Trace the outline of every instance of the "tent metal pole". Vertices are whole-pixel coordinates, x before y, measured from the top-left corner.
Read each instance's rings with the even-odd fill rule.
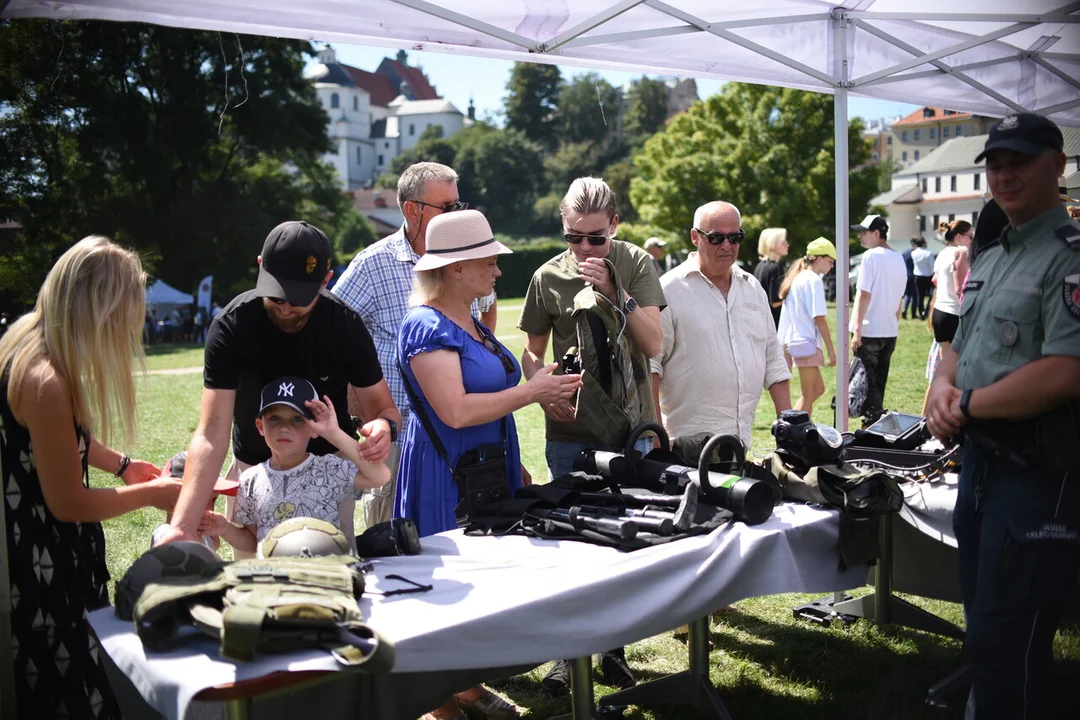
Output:
[[[545,43],[539,43],[534,49],[538,52],[550,52],[620,15],[645,1],[643,0],[622,0],[619,3],[593,16],[558,35]]]
[[[1075,87],[1080,88],[1080,81],[1070,76],[1038,55],[1033,55],[1031,59],[1036,63],[1065,82]]]
[[[836,306],[835,347],[836,355],[835,428],[843,433],[848,427],[848,363],[849,267],[849,214],[848,91],[850,84],[850,72],[847,43],[850,24],[845,11],[835,10],[831,22],[833,61],[832,71],[838,82],[834,94],[834,160],[835,188]]]

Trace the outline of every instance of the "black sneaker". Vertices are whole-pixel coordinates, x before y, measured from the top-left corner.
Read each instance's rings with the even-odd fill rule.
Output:
[[[618,648],[601,654],[600,662],[602,678],[605,684],[622,689],[630,688],[636,685],[636,680],[626,661],[624,648]]]
[[[565,660],[556,660],[552,668],[545,676],[542,680],[541,684],[545,691],[552,696],[561,696],[569,694],[571,681],[570,674],[569,661]]]

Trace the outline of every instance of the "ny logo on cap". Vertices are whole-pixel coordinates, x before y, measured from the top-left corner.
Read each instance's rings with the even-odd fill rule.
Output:
[[[278,393],[278,397],[293,397],[294,393],[295,387],[293,383],[283,383],[279,386]]]
[[[1010,115],[1003,119],[996,128],[997,131],[1003,131],[1014,130],[1019,127],[1019,121],[1017,115]]]

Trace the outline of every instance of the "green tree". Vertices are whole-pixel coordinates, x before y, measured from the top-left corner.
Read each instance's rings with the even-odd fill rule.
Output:
[[[650,138],[634,161],[638,174],[631,182],[631,197],[643,223],[685,233],[690,227],[696,207],[716,199],[729,200],[740,208],[748,238],[739,255],[749,261],[756,255],[756,235],[767,226],[787,227],[794,257],[804,250],[806,243],[819,236],[834,236],[833,96],[797,90],[729,82],[721,92],[671,120],[664,131]],[[849,138],[849,193],[851,218],[862,218],[870,198],[877,192],[877,169],[867,165],[870,150],[858,133],[859,121],[855,120]]]
[[[349,208],[334,172],[318,158],[330,148],[324,114],[302,72],[309,43],[133,24],[20,20],[0,26],[0,167],[0,216],[21,223],[22,230],[1,249],[8,275],[12,267],[20,269],[18,288],[4,288],[21,299],[32,298],[52,260],[78,238],[94,232],[108,235],[141,251],[150,270],[178,288],[189,289],[211,269],[219,289],[249,287],[256,271],[252,259],[269,229],[282,220],[304,217],[333,231],[337,214]]]
[[[541,183],[542,152],[539,146],[515,130],[474,126],[454,136],[461,135],[459,151],[452,164],[459,174],[459,193],[463,199],[484,212],[494,229],[500,232],[519,233],[527,231],[532,223],[532,207],[540,193]]]
[[[519,62],[514,65],[506,87],[508,93],[504,100],[505,111],[508,128],[518,130],[528,139],[547,149],[553,149],[556,144],[558,99],[563,82],[558,65]]]
[[[630,190],[631,182],[636,173],[634,165],[628,161],[621,161],[608,166],[603,173],[603,177],[616,196],[618,210],[621,222],[634,222],[637,218],[637,213],[632,201]]]
[[[444,137],[444,130],[442,124],[434,124],[426,127],[419,137],[418,142],[422,142],[426,140],[437,140]]]
[[[563,86],[558,98],[560,140],[565,143],[571,143],[611,141],[618,136],[622,101],[621,92],[593,71],[577,76]]]
[[[642,76],[640,79],[633,81],[627,93],[624,122],[624,132],[628,142],[633,148],[642,145],[646,139],[663,128],[667,117],[668,89],[663,81]]]

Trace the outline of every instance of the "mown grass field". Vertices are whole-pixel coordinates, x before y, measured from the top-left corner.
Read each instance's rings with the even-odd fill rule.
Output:
[[[942,637],[898,627],[880,627],[868,622],[825,628],[792,619],[792,609],[814,597],[790,594],[748,599],[736,603],[736,612],[711,621],[711,677],[734,717],[740,720],[844,719],[902,720],[935,716],[925,706],[926,690],[960,663],[960,643]],[[139,381],[139,444],[129,452],[162,465],[176,451],[185,448],[198,420],[202,373],[175,371],[201,364],[201,348],[155,346],[147,356],[149,374]],[[903,321],[884,405],[892,409],[920,414],[926,385],[924,370],[931,337],[923,322]],[[105,523],[110,570],[117,579],[148,546],[151,529],[165,518],[159,510],[143,510]],[[628,659],[640,681],[652,679],[687,668],[686,646],[667,633],[629,646]],[[528,711],[528,717],[545,718],[570,711],[568,699],[550,699],[539,690],[546,665],[530,673],[496,684],[496,688]],[[516,413],[523,459],[535,479],[545,479],[543,415],[539,408],[533,405]],[[1074,687],[1080,679],[1080,632],[1071,626],[1059,635],[1055,647],[1064,683]],[[525,338],[515,327],[521,300],[501,300],[497,335],[519,356]],[[760,404],[754,429],[754,446],[759,452],[773,446],[769,432],[774,412],[766,392]],[[673,707],[661,710],[630,709],[626,718],[677,719],[705,717],[694,710]],[[963,616],[958,605],[910,597],[915,604],[959,625]],[[834,385],[831,369],[826,369],[826,392],[816,407],[816,419],[828,422]],[[92,484],[100,487],[114,481],[106,473],[93,472]],[[799,397],[797,378],[792,380],[792,399]],[[597,698],[613,690],[597,684]],[[855,596],[871,591],[866,587],[854,589]]]

